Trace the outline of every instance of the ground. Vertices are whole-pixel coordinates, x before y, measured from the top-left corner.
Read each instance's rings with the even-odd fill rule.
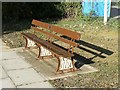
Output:
[[[54,87],[71,87],[90,88],[105,88],[109,87],[110,88],[114,88],[118,87],[118,24],[117,20],[111,19],[109,20],[108,25],[104,26],[103,23],[102,19],[96,19],[92,20],[92,19],[88,18],[81,20],[80,21],[80,18],[75,19],[65,19],[58,21],[53,21],[48,23],[50,23],[63,27],[73,30],[77,32],[81,33],[81,41],[85,43],[81,43],[80,48],[76,48],[75,51],[76,53],[85,58],[89,62],[91,61],[92,63],[86,63],[98,69],[100,71],[96,72],[87,74],[82,74],[70,77],[59,79],[57,79],[49,81]],[[5,30],[10,29],[7,31],[9,31],[15,27],[16,28],[15,32],[13,29],[13,32],[3,32],[6,34],[3,34],[3,41],[9,46],[12,48],[19,47],[21,47],[25,45],[25,42],[20,33],[23,32],[32,32],[32,30],[31,29],[27,29],[19,30],[17,32],[18,27],[23,27],[23,25],[25,26],[23,22],[21,24],[21,22],[17,24],[13,24],[12,26],[8,25],[4,25]],[[91,20],[90,22],[89,22],[86,20]],[[13,28],[8,28],[11,27]]]

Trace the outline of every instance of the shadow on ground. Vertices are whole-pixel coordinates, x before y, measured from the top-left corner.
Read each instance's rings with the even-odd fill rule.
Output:
[[[83,56],[76,53],[74,53],[76,55],[74,57],[75,60],[77,60],[77,62],[80,62],[81,64],[80,65],[83,64],[84,65],[84,64],[92,64],[92,63],[96,63],[92,61],[94,58],[96,58],[96,57],[100,57],[100,58],[106,58],[106,56],[105,55],[112,55],[114,52],[107,49],[105,49],[99,46],[92,44],[82,40],[75,41],[79,44],[78,48],[86,52],[93,54],[94,56],[89,58],[87,58]],[[96,53],[95,51],[98,51],[99,53]],[[87,49],[87,48],[90,48],[90,49]],[[105,55],[102,55],[102,54],[105,54]],[[82,46],[84,46],[83,48]],[[85,47],[87,47],[86,49]],[[90,50],[90,49],[92,49]],[[96,50],[94,51],[94,50]],[[92,50],[93,50],[93,51]]]
[[[77,48],[78,48],[84,51],[93,54],[91,55],[95,55],[93,57],[87,58],[86,57],[76,53],[75,51],[74,54],[76,56],[72,57],[77,61],[76,65],[79,67],[80,67],[85,64],[91,64],[96,62],[91,61],[95,58],[98,57],[102,58],[106,58],[107,57],[105,55],[108,55],[108,56],[113,54],[114,52],[104,48],[90,43],[82,40],[76,40],[75,42],[79,44]],[[66,39],[69,39],[70,41],[70,38],[66,36],[60,36]],[[94,52],[96,51],[100,53],[98,53]],[[105,54],[104,56],[103,54],[104,54]],[[89,48],[91,49],[88,49]]]
[[[85,58],[87,57],[81,55],[76,52],[74,52],[74,56],[73,59],[77,61],[75,64],[76,68],[79,68],[85,64],[92,64],[96,62],[92,61],[94,58],[98,57],[102,58],[106,58],[106,54],[108,56],[113,54],[114,52],[104,48],[90,43],[82,40],[76,40],[75,42],[79,44],[77,48],[79,48],[79,49],[89,53],[93,55],[93,56],[89,58]],[[66,39],[70,40],[70,38],[66,36],[62,35],[64,36],[60,36]],[[59,44],[52,43],[60,47],[61,48],[65,49],[66,51],[67,49],[63,47],[58,45]],[[96,51],[98,52],[95,52]]]
[[[72,58],[78,62],[75,63],[75,67],[78,68],[82,67],[84,64],[92,64],[96,62],[92,61],[92,60],[96,58],[96,57],[105,58],[108,56],[113,54],[114,52],[104,48],[90,43],[82,40],[76,40],[75,42],[79,44],[79,46],[77,48],[86,52],[92,54],[92,57],[88,58],[84,56],[79,54],[76,52],[74,52],[74,57]],[[60,47],[61,48],[65,49],[66,51],[67,49],[63,47],[58,45],[59,44],[52,43]],[[71,39],[65,36],[60,36],[66,39]],[[98,52],[95,52],[96,51]]]

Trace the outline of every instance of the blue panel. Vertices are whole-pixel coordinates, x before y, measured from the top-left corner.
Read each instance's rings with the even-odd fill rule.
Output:
[[[82,11],[84,15],[89,15],[91,11],[94,11],[95,12],[93,16],[97,16],[102,17],[104,16],[104,0],[100,0],[99,2],[96,1],[92,2],[92,0],[84,0],[82,3]],[[110,16],[110,12],[111,4],[110,0],[108,0],[108,6],[107,4],[108,12],[107,10],[108,16],[109,17]]]
[[[84,0],[84,2],[82,2],[82,7],[83,7],[82,11],[84,15],[89,15],[90,11],[91,13],[92,7],[92,0]]]
[[[104,16],[104,1],[102,0],[99,2],[94,2],[93,4],[94,8],[93,6],[93,11],[94,11],[96,16]]]
[[[107,9],[108,7],[108,12],[107,10],[108,14],[107,12],[108,16],[109,17],[110,17],[110,13],[111,7],[111,1],[109,0],[107,7],[108,5]]]

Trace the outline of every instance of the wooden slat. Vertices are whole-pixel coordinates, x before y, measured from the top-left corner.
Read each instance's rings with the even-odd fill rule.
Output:
[[[52,25],[50,29],[51,30],[55,32],[59,33],[63,35],[65,35],[73,39],[78,40],[80,39],[80,33],[75,32],[70,30],[68,30],[64,28],[62,28],[58,26],[54,26]]]
[[[50,33],[42,30],[38,28],[34,27],[30,27],[35,30],[43,33],[50,36],[60,40],[73,46],[78,46],[78,44],[74,42],[63,38]]]
[[[46,23],[36,20],[33,19],[32,24],[36,26],[43,27],[41,28],[49,29],[49,26],[52,26],[50,24]]]
[[[68,52],[65,50],[64,50],[57,46],[52,44],[53,43],[51,43],[39,38],[33,34],[27,33],[23,33],[21,34],[28,38],[35,42],[35,43],[39,45],[39,44],[43,46],[43,47],[47,49],[56,55],[64,57],[70,57],[75,56],[73,54]]]
[[[58,33],[69,37],[73,39],[79,40],[81,36],[80,33],[75,32],[67,29],[62,28],[58,26],[56,26],[43,22],[37,20],[33,20],[32,23],[33,25],[38,26],[43,28],[48,29],[50,30]]]

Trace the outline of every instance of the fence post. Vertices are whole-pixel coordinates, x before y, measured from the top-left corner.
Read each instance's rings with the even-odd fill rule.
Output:
[[[104,3],[104,25],[108,24],[107,23],[107,6],[108,0],[105,0]]]

